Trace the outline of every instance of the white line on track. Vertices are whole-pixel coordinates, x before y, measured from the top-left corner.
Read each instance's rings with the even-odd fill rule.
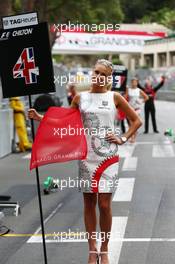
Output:
[[[60,203],[58,205],[51,213],[44,221],[44,225],[51,219],[62,206],[64,204]],[[40,243],[41,237],[33,236],[27,241],[27,243],[38,242],[34,240],[38,240],[38,238]],[[34,235],[38,234],[41,230],[41,226],[35,231]]]
[[[29,154],[22,156],[22,159],[30,159],[31,157],[31,153],[27,153]]]
[[[128,242],[175,242],[175,238],[150,238],[147,237],[143,238],[120,238],[110,239],[110,242],[123,242],[121,243]],[[57,239],[47,239],[46,237],[46,243],[71,243],[86,242],[86,243],[88,242],[87,239],[75,239],[67,238],[69,239],[64,239],[61,241],[60,241]],[[42,239],[41,237],[37,237],[39,238],[35,241],[30,241],[26,243],[42,243]],[[110,248],[110,252],[113,253],[111,250]],[[114,250],[115,252],[115,249]]]
[[[114,202],[124,202],[128,201],[128,202],[132,200],[133,190],[134,188],[135,178],[120,178],[118,184],[118,186],[112,200]]]
[[[172,145],[163,145],[165,146],[157,145],[153,145],[152,153],[152,157],[155,158],[166,158],[175,157],[175,155],[174,150]]]
[[[122,240],[124,236],[127,223],[128,217],[113,217],[112,222],[111,236],[112,236],[109,242],[109,259],[111,264],[117,264],[119,261],[121,251],[123,242]],[[119,239],[117,240],[115,242],[115,239]]]
[[[136,171],[137,167],[137,163],[138,159],[137,157],[126,157],[123,164],[122,171]]]
[[[162,145],[167,144],[172,144],[172,143],[169,138],[167,139],[165,139],[165,140],[161,142],[155,141],[137,141],[133,144],[136,145],[151,145],[158,144]]]
[[[123,239],[127,222],[128,217],[113,217],[112,224],[111,234],[111,238],[109,243],[110,259],[119,259],[120,253],[122,247]],[[46,243],[74,243],[83,242],[87,243],[87,239],[76,238],[78,237],[76,235],[74,239],[73,237],[64,238],[65,236],[61,238],[61,236],[57,237],[55,234],[55,238],[53,235],[52,239],[47,238],[47,235],[46,238]],[[27,242],[28,243],[42,243],[42,236],[38,236],[34,237],[33,235]],[[81,236],[79,233],[79,237],[84,237],[84,233],[83,232],[79,232],[83,234]],[[35,233],[35,234],[39,232],[41,228],[39,228]],[[118,262],[111,262],[111,264],[115,263],[116,264]],[[100,242],[98,239],[97,241],[100,243]],[[64,231],[63,234],[65,233]]]
[[[127,144],[126,145],[120,146],[119,147],[119,156],[122,158],[131,157],[134,151],[135,147],[134,143],[133,145]]]

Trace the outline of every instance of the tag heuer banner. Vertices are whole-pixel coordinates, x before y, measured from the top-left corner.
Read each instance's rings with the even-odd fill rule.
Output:
[[[112,90],[115,91],[124,91],[126,90],[127,78],[127,73],[128,71],[126,67],[122,65],[116,65],[114,66],[113,75],[113,79]]]
[[[54,79],[51,54],[49,41],[48,28],[47,23],[44,22],[37,25],[23,27],[4,30],[0,30],[0,74],[2,83],[3,97],[5,98],[10,97],[21,96],[44,93],[55,92]]]

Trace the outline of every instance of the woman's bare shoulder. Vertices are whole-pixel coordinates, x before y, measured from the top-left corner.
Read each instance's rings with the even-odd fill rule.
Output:
[[[114,92],[114,99],[116,100],[120,100],[122,97],[122,95],[118,92]]]

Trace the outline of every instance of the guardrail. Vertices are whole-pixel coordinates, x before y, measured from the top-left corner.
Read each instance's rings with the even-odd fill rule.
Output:
[[[12,109],[0,109],[0,158],[11,153],[12,149],[13,130],[13,113]]]
[[[168,91],[164,90],[160,90],[157,94],[156,99],[159,100],[170,101],[174,101],[175,103],[175,91],[166,90]]]

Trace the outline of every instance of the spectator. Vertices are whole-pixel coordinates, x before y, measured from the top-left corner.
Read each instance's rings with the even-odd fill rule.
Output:
[[[24,106],[23,102],[18,98],[20,97],[14,97],[10,98],[10,106],[13,110],[14,114],[14,123],[15,127],[19,140],[19,150],[22,152],[26,151],[31,150],[32,144],[29,140],[28,138],[26,126],[26,119],[25,115]]]
[[[145,87],[142,87],[138,82],[138,87],[144,91],[148,96],[149,98],[145,103],[144,111],[145,113],[145,129],[144,133],[147,134],[149,131],[149,114],[151,114],[152,122],[153,129],[154,133],[159,133],[158,129],[157,128],[156,115],[156,111],[154,101],[157,91],[163,86],[165,81],[165,77],[163,75],[161,81],[157,86],[153,87],[150,80],[148,78],[146,81]]]

